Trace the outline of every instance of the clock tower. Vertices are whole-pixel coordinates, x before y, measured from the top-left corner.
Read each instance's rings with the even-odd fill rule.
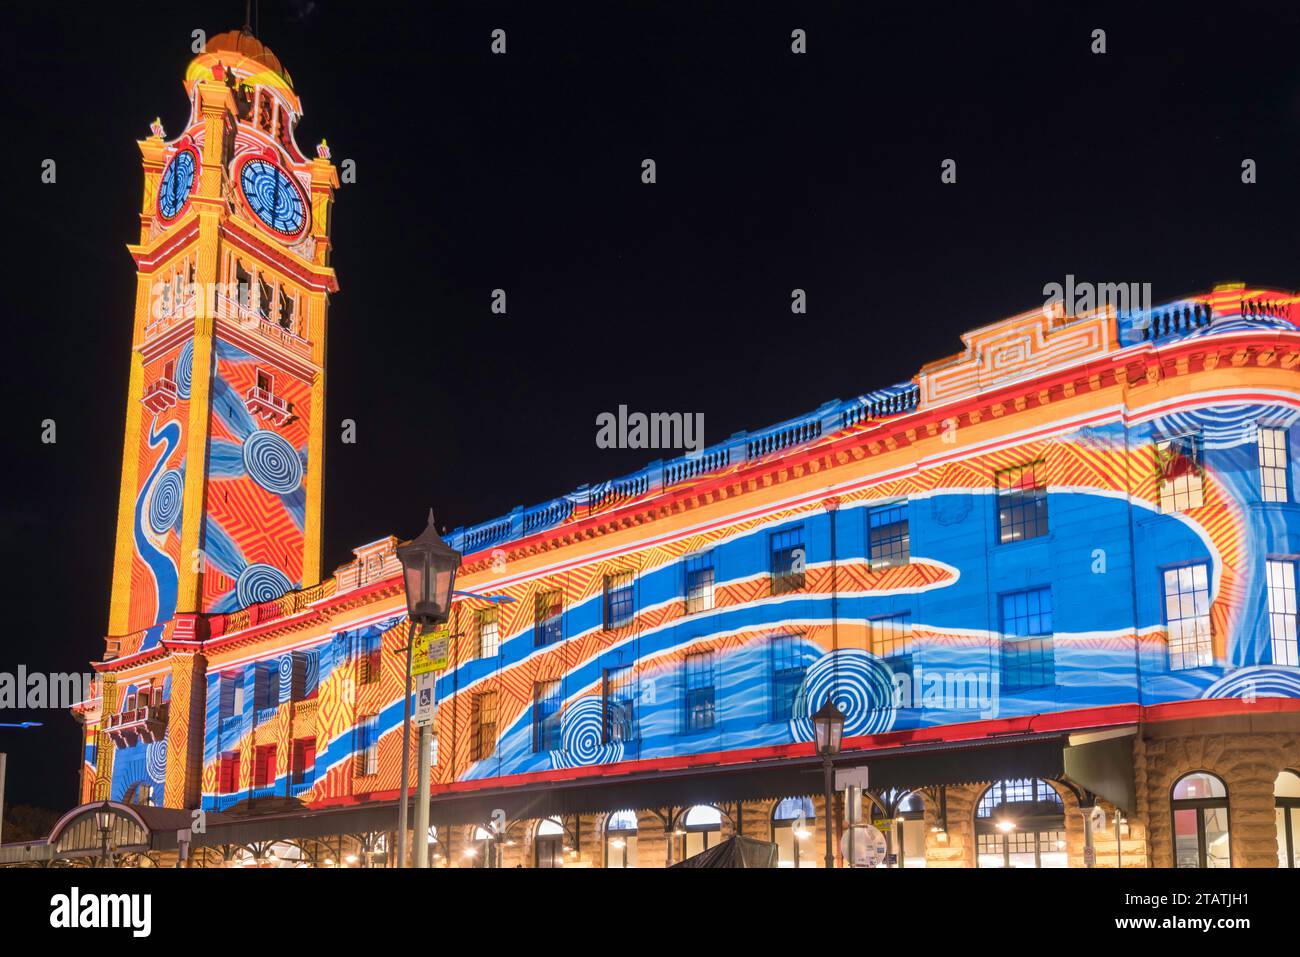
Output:
[[[101,708],[109,715],[124,705],[117,684],[168,702],[166,804],[179,807],[193,795],[201,734],[187,735],[190,724],[202,727],[202,693],[200,641],[204,616],[227,613],[320,581],[327,317],[329,294],[338,288],[330,262],[330,211],[339,179],[324,141],[307,157],[293,135],[303,109],[290,76],[276,56],[246,29],[214,36],[188,66],[184,83],[190,106],[187,124],[171,138],[158,120],[139,146],[144,164],[139,241],[128,247],[138,269],[113,578]],[[116,782],[111,749],[96,748],[96,792]],[[170,660],[165,678],[137,682],[131,668],[161,655]]]

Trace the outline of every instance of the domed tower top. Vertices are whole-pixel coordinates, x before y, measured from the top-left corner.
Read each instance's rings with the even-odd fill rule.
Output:
[[[263,89],[272,91],[296,117],[301,116],[302,106],[294,90],[291,76],[274,53],[246,27],[241,30],[226,31],[207,40],[203,51],[192,60],[187,69],[185,80],[186,91],[192,96],[195,85],[204,80],[220,80],[234,87],[252,91]]]
[[[251,30],[246,27],[240,30],[233,30],[222,33],[212,38],[207,42],[205,52],[212,53],[229,52],[260,65],[276,73],[292,88],[292,79],[273,52],[252,34]]]

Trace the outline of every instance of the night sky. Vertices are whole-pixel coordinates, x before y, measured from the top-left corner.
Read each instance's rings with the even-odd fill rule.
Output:
[[[1156,302],[1232,280],[1300,288],[1300,63],[1296,57],[1300,14],[1293,5],[1226,4],[1220,13],[1134,2],[1111,12],[1009,3],[986,11],[932,4],[673,4],[264,2],[256,31],[289,69],[306,111],[296,138],[306,153],[325,135],[337,161],[356,160],[357,182],[338,191],[332,232],[340,287],[329,314],[325,569],[351,559],[351,548],[389,534],[415,535],[430,505],[450,529],[632,471],[660,453],[596,448],[596,415],[618,409],[703,413],[708,444],[913,376],[922,363],[959,350],[960,332],[1042,303],[1046,282],[1150,282]],[[173,137],[188,117],[182,81],[194,28],[213,35],[242,25],[243,2],[29,5],[4,11],[6,215],[4,486],[0,505],[6,596],[0,670],[81,671],[102,653],[108,610],[135,279],[125,244],[136,240],[142,179],[137,145],[156,114]],[[65,809],[75,803],[80,733],[66,712],[8,713],[0,721],[44,720],[43,729],[0,731],[0,749],[10,752],[8,801]],[[808,315],[791,315],[791,289],[807,290]],[[507,30],[507,55],[489,53],[492,29]],[[492,289],[507,290],[508,315],[491,314]],[[341,419],[357,421],[357,444],[339,442]],[[808,54],[791,54],[792,29],[807,30]],[[957,184],[939,182],[943,159],[957,160]],[[57,443],[41,444],[41,420],[57,421]],[[57,160],[57,183],[40,183],[43,159]],[[656,160],[658,183],[641,183],[642,159]],[[1244,158],[1257,161],[1258,183],[1240,182]],[[1106,29],[1106,54],[1090,53],[1093,29]]]

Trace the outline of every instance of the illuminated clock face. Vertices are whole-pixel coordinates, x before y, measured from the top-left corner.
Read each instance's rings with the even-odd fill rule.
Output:
[[[301,232],[305,219],[305,208],[301,194],[288,175],[268,161],[254,159],[244,164],[240,177],[240,184],[245,199],[253,213],[269,228],[282,235],[293,236]]]
[[[162,216],[168,219],[175,217],[184,206],[194,182],[196,167],[195,154],[189,150],[183,150],[174,157],[164,172],[159,195],[159,209]]]

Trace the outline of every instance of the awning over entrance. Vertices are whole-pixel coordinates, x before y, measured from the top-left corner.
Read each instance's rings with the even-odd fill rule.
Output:
[[[430,823],[438,826],[483,824],[502,811],[508,821],[611,812],[620,810],[782,798],[820,793],[823,783],[821,760],[813,756],[624,774],[569,781],[550,781],[436,796],[431,803]],[[871,751],[851,751],[838,755],[833,762],[836,769],[867,767],[871,791],[904,790],[1028,777],[1053,778],[1065,773],[1066,734],[1011,735],[956,742],[929,742]],[[395,800],[358,807],[291,811],[248,817],[208,813],[205,833],[193,833],[190,846],[247,845],[263,841],[304,839],[393,830],[397,820]],[[100,854],[99,832],[93,815],[105,802],[75,808],[59,822],[48,841],[0,848],[0,864],[34,862],[69,856],[91,857]],[[107,802],[126,828],[113,843],[116,849],[176,850],[178,831],[191,827],[190,812]]]
[[[0,846],[0,865],[37,863],[63,860],[70,861],[103,857],[105,838],[113,855],[176,851],[179,832],[192,826],[191,811],[128,804],[112,801],[101,801],[75,807],[56,822],[48,839]],[[210,813],[206,818],[214,828],[221,825],[224,816]],[[107,813],[108,832],[101,828],[99,813]]]
[[[822,787],[821,759],[812,757],[709,766],[495,788],[435,797],[431,803],[430,822],[438,826],[481,824],[491,820],[499,810],[510,820],[611,812],[626,809],[770,799],[819,793]],[[958,742],[927,743],[867,752],[847,752],[834,759],[836,768],[867,766],[871,790],[906,789],[996,780],[1011,777],[1054,777],[1062,774],[1066,735],[1017,735]],[[194,845],[245,844],[266,840],[323,837],[340,834],[393,830],[396,819],[395,801],[360,807],[286,813],[226,822],[194,837]]]

